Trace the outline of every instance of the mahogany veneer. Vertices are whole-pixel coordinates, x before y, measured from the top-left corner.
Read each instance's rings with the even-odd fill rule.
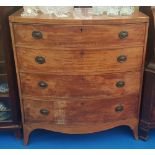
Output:
[[[65,18],[58,18],[46,15],[39,15],[35,17],[24,17],[20,16],[21,10],[10,16],[10,24],[14,49],[14,54],[16,65],[20,95],[24,132],[24,143],[28,143],[29,134],[34,130],[39,128],[71,134],[90,133],[112,128],[121,125],[127,125],[133,130],[135,138],[138,138],[138,130],[139,112],[142,80],[145,55],[146,42],[148,25],[148,17],[140,13],[136,13],[132,16],[128,17],[114,17],[100,16],[89,19],[77,19],[72,16]]]

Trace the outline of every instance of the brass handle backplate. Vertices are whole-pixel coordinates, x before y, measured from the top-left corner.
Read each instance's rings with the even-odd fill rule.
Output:
[[[119,81],[116,83],[116,87],[121,88],[125,86],[125,82],[123,81]]]
[[[119,55],[121,56],[118,56],[117,61],[120,63],[122,63],[126,61],[127,60],[127,56],[123,55]]]
[[[121,31],[119,34],[119,38],[122,39],[124,39],[128,37],[128,32],[126,31]]]
[[[121,105],[120,105],[115,108],[115,112],[122,112],[124,109],[125,108]]]
[[[42,81],[41,80],[38,84],[40,88],[44,88],[43,89],[48,87],[48,84],[46,82]]]
[[[42,115],[48,115],[49,114],[49,110],[45,109],[41,109],[40,112]]]
[[[44,64],[45,62],[45,58],[41,56],[36,56],[35,61],[39,64]]]
[[[43,37],[42,32],[38,31],[33,31],[32,33],[32,37],[35,39],[42,39]]]

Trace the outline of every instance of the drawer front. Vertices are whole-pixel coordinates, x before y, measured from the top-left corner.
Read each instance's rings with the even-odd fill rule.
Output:
[[[103,122],[107,122],[125,119],[130,118],[137,118],[138,102],[138,96],[129,96],[125,97],[121,98],[117,98],[109,100],[101,99],[90,99],[92,100],[86,99],[62,99],[64,100],[59,99],[50,101],[36,100],[23,99],[24,108],[25,122],[49,122],[57,124],[72,124],[80,122],[91,123]]]
[[[140,70],[142,63],[143,52],[143,48],[142,47],[139,47],[135,48],[118,49],[114,50],[78,50],[80,51],[74,50],[35,50],[24,48],[17,48],[17,56],[19,69],[20,71],[31,72],[51,73],[55,74],[64,75],[88,75],[101,74],[107,72],[122,72],[127,71]]]
[[[140,72],[126,72],[124,73],[108,74],[92,76],[75,76],[71,75],[65,76],[50,75],[36,74],[28,74],[24,73],[20,74],[21,83],[21,87],[23,96],[30,96],[42,99],[47,99],[47,98],[51,99],[53,97],[60,97],[64,98],[71,97],[84,97],[101,96],[105,98],[110,98],[118,96],[121,96],[129,94],[139,93],[140,82],[140,78],[141,76]]]
[[[64,47],[69,48],[84,47],[93,48],[93,47],[97,48],[102,47],[117,46],[125,46],[142,45],[144,44],[145,28],[145,24],[134,24],[112,25],[90,26],[71,26],[49,25],[44,25],[30,24],[32,25],[26,24],[13,24],[14,32],[15,44],[21,46],[23,45],[35,47],[52,47],[59,48]]]

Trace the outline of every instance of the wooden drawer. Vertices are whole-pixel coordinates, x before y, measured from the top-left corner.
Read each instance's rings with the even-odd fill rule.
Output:
[[[139,47],[135,48],[130,48],[111,50],[36,50],[24,48],[17,48],[17,52],[18,66],[20,71],[25,72],[30,72],[51,73],[61,75],[79,75],[83,74],[88,75],[101,74],[107,72],[120,72],[129,71],[140,70],[141,68],[143,52],[143,47]]]
[[[72,76],[74,75],[62,76],[53,75],[45,74],[47,75],[41,74],[20,74],[21,83],[21,87],[23,96],[30,96],[35,98],[46,99],[50,99],[53,97],[60,97],[64,98],[71,97],[84,97],[101,96],[105,98],[110,98],[118,96],[121,96],[129,94],[134,94],[139,92],[140,82],[140,72],[127,72],[123,73],[115,73],[101,75],[91,76]],[[117,85],[120,84],[119,86]]]
[[[52,25],[48,25],[30,24],[32,25],[26,24],[15,24],[13,25],[14,33],[15,44],[19,46],[30,46],[36,48],[45,48],[52,47],[59,48],[63,47],[70,48],[84,47],[93,48],[99,48],[104,47],[105,48],[118,47],[127,46],[142,45],[144,44],[145,28],[145,24],[132,24],[114,25],[84,26],[85,25],[78,26],[74,26]]]
[[[107,122],[137,117],[138,100],[138,96],[134,95],[130,96],[125,96],[122,98],[117,98],[108,100],[104,99],[59,99],[50,101],[36,100],[23,99],[25,121],[28,122],[52,122],[56,124],[71,124],[79,122],[92,123],[103,122]]]

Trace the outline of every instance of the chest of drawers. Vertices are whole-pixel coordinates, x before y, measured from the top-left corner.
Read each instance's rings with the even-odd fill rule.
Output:
[[[94,17],[91,19],[76,19],[73,17],[68,17],[64,19],[44,15],[33,17],[20,17],[21,11],[10,16],[10,24],[12,35],[18,80],[18,84],[20,92],[21,105],[24,133],[24,141],[27,145],[29,134],[34,130],[40,128],[60,132],[72,134],[78,134],[91,133],[108,129],[122,125],[127,125],[132,129],[136,138],[138,133],[137,129],[138,127],[139,111],[143,70],[143,63],[145,56],[145,51],[148,23],[148,19],[145,15],[138,13],[130,17]]]

